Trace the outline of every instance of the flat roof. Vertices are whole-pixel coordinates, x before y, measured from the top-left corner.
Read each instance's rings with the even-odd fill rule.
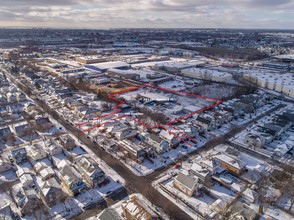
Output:
[[[126,67],[130,66],[126,63],[121,61],[117,61],[115,62],[106,62],[94,64],[85,65],[85,68],[90,68],[92,67],[97,68],[101,70],[105,70],[113,68]]]

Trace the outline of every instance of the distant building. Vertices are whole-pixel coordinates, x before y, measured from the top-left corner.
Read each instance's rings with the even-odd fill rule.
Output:
[[[91,64],[105,62],[108,60],[106,58],[102,57],[88,56],[90,57],[76,57],[75,60],[80,63],[85,64]]]
[[[86,65],[84,66],[87,70],[88,69],[96,71],[105,72],[109,69],[119,69],[124,70],[129,68],[129,64],[119,61],[115,61],[117,62],[108,62],[93,64]]]

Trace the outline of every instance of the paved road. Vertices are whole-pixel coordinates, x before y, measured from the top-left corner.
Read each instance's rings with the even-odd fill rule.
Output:
[[[157,171],[144,177],[138,176],[134,174],[121,162],[106,152],[100,147],[92,142],[89,138],[82,134],[78,135],[78,130],[74,128],[68,123],[53,109],[49,106],[43,101],[31,95],[31,88],[21,84],[13,78],[10,74],[6,74],[14,83],[34,100],[39,106],[56,120],[70,132],[77,137],[79,136],[80,140],[92,150],[99,157],[111,167],[120,175],[125,179],[126,183],[126,189],[128,194],[135,193],[141,193],[155,205],[162,208],[172,219],[179,220],[186,220],[193,219],[184,212],[177,206],[168,199],[159,193],[153,188],[151,184],[154,179],[160,174],[174,165],[172,164],[159,171]],[[189,156],[196,155],[204,151],[206,151],[228,140],[235,135],[251,124],[268,114],[277,110],[284,105],[280,105],[268,111],[267,111],[260,115],[256,118],[241,126],[237,127],[222,137],[217,137],[207,142],[204,146],[190,154]],[[83,215],[91,216],[89,215],[97,213],[97,209],[94,210],[85,212],[79,219],[83,219]],[[184,156],[175,161],[178,163],[186,160],[188,156]]]

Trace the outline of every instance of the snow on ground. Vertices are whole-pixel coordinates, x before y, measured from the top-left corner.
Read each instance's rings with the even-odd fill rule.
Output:
[[[206,214],[211,214],[212,212],[209,207],[215,200],[215,199],[206,194],[201,195],[203,196],[194,197],[196,196],[189,197],[185,195],[185,194],[173,187],[173,178],[169,178],[169,179],[165,181],[162,183],[165,188],[171,193],[183,199],[188,203],[199,210],[201,213]],[[197,213],[191,209],[186,205],[180,201],[178,201],[160,187],[159,184],[153,186],[162,194],[184,211],[193,218],[197,217]],[[158,180],[159,183],[162,180]],[[167,177],[163,177],[163,179],[165,178]]]
[[[74,135],[71,135],[71,137],[76,141],[74,142],[79,143],[80,146],[87,151],[89,155],[98,162],[99,165],[103,170],[107,176],[110,176],[116,183],[118,180],[119,184],[118,182],[115,187],[113,186],[115,190],[117,186],[118,188],[122,187],[120,186],[125,184],[125,180],[116,172],[110,167],[101,159],[97,157],[95,153],[85,145],[80,142]]]
[[[177,80],[173,80],[175,81],[170,81],[162,83],[157,86],[159,86],[163,88],[171,89],[176,91],[185,90],[186,88],[186,86],[183,81]]]
[[[171,63],[177,62],[192,61],[187,59],[181,58],[171,58],[170,60],[166,61],[157,61],[147,62],[135,64],[130,65],[133,67],[151,67],[157,65],[155,64]]]
[[[123,214],[122,204],[124,203],[132,197],[135,196],[139,199],[143,201],[149,208],[159,214],[161,218],[165,220],[169,220],[170,219],[166,213],[165,213],[159,208],[155,206],[146,198],[141,194],[137,193],[133,194],[132,194],[126,197],[117,203],[107,208],[110,208],[116,210],[117,213],[121,216],[122,212]],[[88,220],[96,220],[99,215],[98,213],[97,215],[89,218],[86,219]]]

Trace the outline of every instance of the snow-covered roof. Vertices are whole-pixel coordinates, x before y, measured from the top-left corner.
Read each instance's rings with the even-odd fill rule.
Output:
[[[191,177],[184,174],[180,172],[176,178],[175,181],[179,182],[179,183],[187,188],[192,190],[197,184],[198,182],[198,178],[194,177]]]
[[[234,157],[226,155],[227,154],[218,154],[220,155],[215,155],[214,158],[224,162],[238,169],[243,169],[246,165],[246,163]]]

